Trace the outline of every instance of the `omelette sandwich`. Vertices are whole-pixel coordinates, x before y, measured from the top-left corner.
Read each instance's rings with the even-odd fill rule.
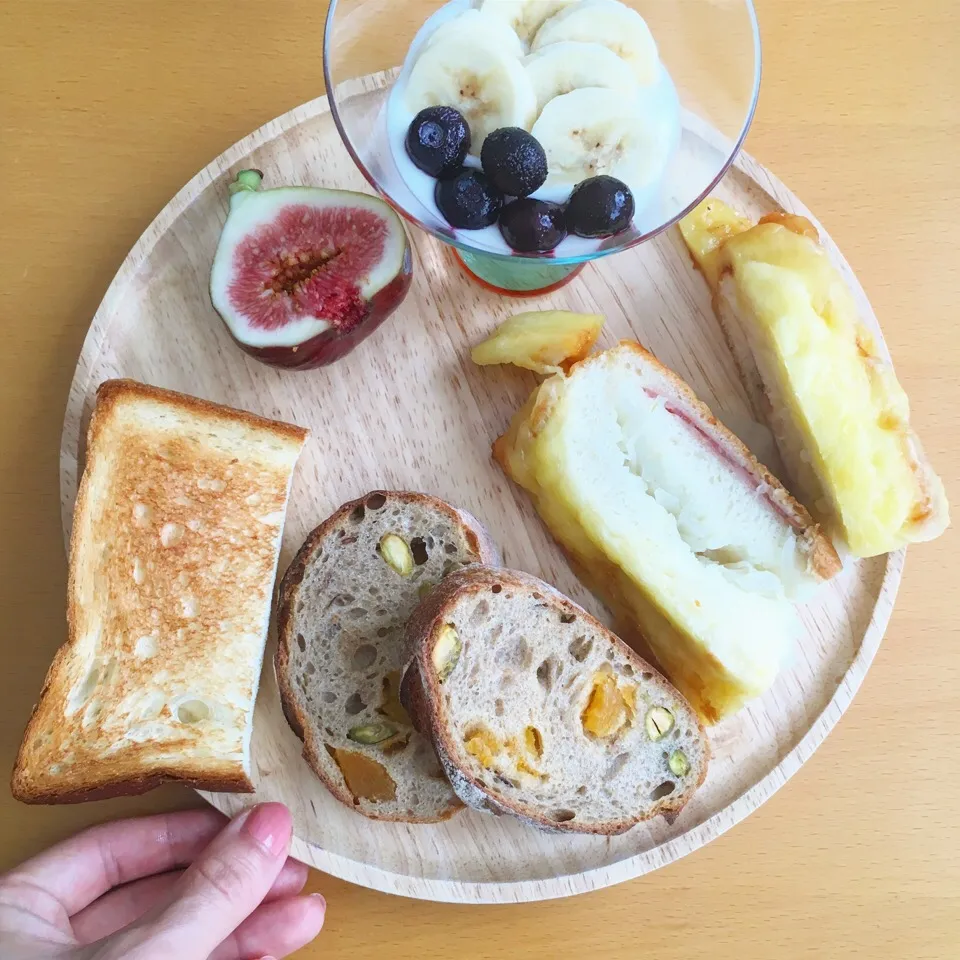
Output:
[[[617,615],[619,631],[627,638],[642,637],[664,671],[708,723],[718,721],[770,687],[800,627],[795,603],[841,569],[836,550],[807,512],[694,395],[690,387],[637,343],[624,342],[544,381],[494,447],[494,456],[508,474],[531,494],[542,519],[577,564],[580,575]]]
[[[711,197],[681,222],[681,231],[695,261],[712,288],[715,307],[758,415],[769,423],[798,496],[838,542],[844,542],[855,557],[871,557],[939,536],[949,525],[949,510],[942,484],[929,463],[911,426],[908,400],[889,361],[861,321],[853,297],[821,243],[816,228],[805,217],[773,213],[756,224]]]

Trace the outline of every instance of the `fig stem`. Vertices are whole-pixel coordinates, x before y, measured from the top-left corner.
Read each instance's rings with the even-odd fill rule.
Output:
[[[242,171],[238,174],[236,180],[228,186],[231,197],[231,206],[237,199],[242,198],[251,193],[258,192],[262,184],[263,178],[262,171],[251,169]]]

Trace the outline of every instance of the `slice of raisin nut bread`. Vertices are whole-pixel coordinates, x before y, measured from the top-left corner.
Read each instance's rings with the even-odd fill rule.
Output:
[[[657,814],[674,819],[706,777],[710,745],[694,710],[659,673],[585,611],[545,583],[529,575],[477,565],[450,575],[420,606],[407,624],[407,639],[415,655],[403,678],[401,698],[419,731],[430,737],[459,798],[478,809],[511,814],[545,829],[611,835],[620,833]]]
[[[399,700],[400,675],[408,656],[403,645],[406,621],[422,598],[449,573],[471,563],[498,563],[498,551],[482,525],[474,517],[437,499],[417,493],[376,491],[343,506],[309,536],[283,579],[279,593],[279,642],[275,663],[285,716],[304,744],[303,757],[337,799],[374,819],[433,823],[450,817],[462,807],[444,776],[430,742],[417,734]]]

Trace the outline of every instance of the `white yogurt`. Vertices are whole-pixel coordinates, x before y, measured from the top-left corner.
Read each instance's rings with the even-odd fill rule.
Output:
[[[474,0],[451,0],[426,21],[411,44],[404,64],[378,120],[378,129],[364,159],[375,176],[389,178],[382,182],[392,197],[413,216],[464,244],[481,251],[499,254],[513,254],[496,225],[479,230],[452,229],[440,212],[435,201],[436,180],[419,169],[410,159],[405,146],[407,133],[415,115],[406,104],[407,83],[415,62],[432,35],[439,27],[475,6]],[[662,187],[668,168],[678,149],[681,135],[681,111],[676,89],[666,69],[660,64],[657,82],[640,90],[636,101],[638,118],[650,129],[659,130],[660,153],[653,175],[642,184],[630,184],[636,207],[632,229],[641,234],[657,229],[664,221]],[[594,253],[605,245],[620,245],[625,239],[622,234],[607,241],[569,236],[551,253],[554,258],[580,258]],[[575,184],[559,187],[544,187],[532,194],[533,198],[562,203],[569,199]],[[469,167],[480,169],[479,156],[469,155],[464,164]],[[385,145],[390,158],[376,156]]]

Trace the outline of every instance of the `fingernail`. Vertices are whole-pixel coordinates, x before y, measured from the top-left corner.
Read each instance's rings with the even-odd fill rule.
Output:
[[[267,803],[255,807],[243,824],[242,830],[259,842],[270,853],[275,856],[286,853],[292,830],[292,822],[288,809],[281,803]]]
[[[322,895],[318,893],[310,894],[310,899],[313,899],[319,901],[325,912],[326,908],[326,903],[325,899]]]

